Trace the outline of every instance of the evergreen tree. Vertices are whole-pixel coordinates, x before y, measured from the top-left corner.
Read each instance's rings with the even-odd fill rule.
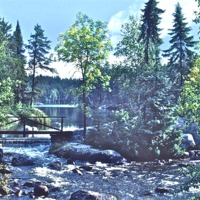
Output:
[[[179,3],[175,6],[175,11],[173,15],[174,16],[173,27],[170,32],[169,34],[171,37],[170,41],[169,41],[171,45],[169,49],[164,51],[164,56],[169,58],[168,66],[169,76],[174,85],[176,85],[176,92],[177,94],[177,89],[180,90],[183,85],[184,80],[184,76],[188,75],[190,69],[192,65],[191,60],[192,62],[192,57],[195,53],[190,49],[194,47],[195,43],[193,39],[193,36],[190,36],[190,34],[191,28],[187,27],[184,16],[182,12],[182,9]]]
[[[197,11],[195,11],[195,21],[194,19],[195,23],[199,24],[197,23],[200,23],[200,10]],[[200,9],[200,0],[195,0],[198,4],[198,8]],[[200,27],[199,26],[199,28],[200,28]],[[200,32],[199,31],[199,33],[200,33]]]
[[[160,38],[159,33],[162,30],[157,26],[159,26],[161,19],[160,15],[165,11],[157,7],[158,3],[156,0],[149,0],[146,4],[144,9],[142,11],[143,13],[142,18],[142,22],[141,29],[140,27],[141,33],[139,39],[139,41],[145,44],[145,62],[148,64],[151,56],[152,57],[153,56],[155,60],[158,59],[159,59],[159,47],[162,43],[162,39]],[[156,54],[155,55],[155,56],[152,55]]]
[[[11,50],[12,45],[11,40],[11,31],[12,25],[7,22],[5,22],[5,20],[0,18],[0,80],[5,79],[9,77],[10,77],[12,80],[14,75],[13,70],[13,66],[14,62],[13,57]]]
[[[16,28],[15,30],[12,37],[12,51],[15,62],[14,63],[14,69],[13,69],[15,76],[15,80],[20,80],[20,84],[19,82],[18,87],[15,88],[15,102],[17,103],[21,101],[23,102],[24,100],[25,81],[26,76],[25,67],[26,62],[25,57],[24,55],[25,51],[23,40],[21,32],[21,30],[18,20],[17,22]]]
[[[41,27],[41,26],[37,24],[34,28],[35,33],[30,35],[31,39],[27,42],[29,42],[29,45],[27,45],[28,50],[30,58],[29,63],[29,67],[32,71],[32,78],[31,91],[30,104],[32,107],[34,97],[36,93],[35,89],[35,82],[36,70],[39,69],[43,70],[47,70],[53,73],[56,72],[55,69],[49,67],[49,64],[53,61],[51,57],[52,56],[49,56],[50,47],[50,43],[51,43],[44,35],[44,31]]]
[[[0,42],[1,42],[6,39],[10,41],[11,39],[11,37],[12,25],[7,22],[5,22],[4,17],[2,20],[0,17],[0,26],[1,34],[2,34],[0,38]]]

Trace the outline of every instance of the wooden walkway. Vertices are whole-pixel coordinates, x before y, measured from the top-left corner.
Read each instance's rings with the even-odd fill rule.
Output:
[[[56,118],[60,119],[60,123],[58,124],[61,126],[55,126],[51,125],[43,124],[34,120],[37,117],[28,118],[24,118],[16,119],[12,121],[5,124],[5,126],[9,125],[13,123],[20,123],[22,127],[22,130],[1,130],[4,128],[0,127],[0,135],[2,135],[2,137],[0,137],[0,144],[7,143],[28,143],[30,144],[42,142],[45,143],[49,143],[51,140],[51,136],[50,138],[44,137],[44,135],[57,136],[59,137],[68,136],[72,135],[73,131],[65,131],[63,130],[64,122],[63,124],[64,120],[65,117],[51,117],[53,116],[49,117],[48,118]],[[32,124],[31,123],[35,126],[39,125],[40,126],[44,127],[46,129],[48,128],[49,130],[39,130],[38,131],[36,127],[32,127],[28,124]],[[39,117],[42,118],[46,118],[48,117]],[[38,135],[42,135],[40,138]],[[12,135],[12,137],[8,136],[9,135]],[[29,136],[33,136],[34,137],[28,137]],[[5,137],[4,136],[4,135],[8,135]],[[37,135],[35,138],[34,135]],[[18,136],[22,135],[21,136],[21,137]]]
[[[6,144],[28,144],[26,145],[31,144],[50,144],[51,140],[51,138],[39,138],[35,137],[29,138],[31,137],[23,138],[25,137],[20,138],[22,137],[16,138],[10,138],[6,137],[8,138],[0,138],[0,143],[3,147],[5,143]]]

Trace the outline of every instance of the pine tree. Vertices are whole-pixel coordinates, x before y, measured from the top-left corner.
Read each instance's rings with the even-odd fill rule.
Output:
[[[1,42],[6,39],[10,41],[11,39],[11,37],[12,25],[5,21],[3,17],[3,19],[0,18],[0,26],[1,34],[2,34],[0,38],[0,42]]]
[[[51,43],[44,35],[44,31],[41,27],[41,26],[37,24],[34,28],[35,33],[30,35],[31,39],[27,42],[29,42],[29,46],[28,44],[27,46],[29,53],[30,59],[29,63],[29,67],[32,71],[32,78],[31,93],[30,104],[32,107],[33,101],[33,99],[35,95],[35,82],[36,70],[39,69],[43,70],[47,70],[53,73],[56,72],[55,69],[49,67],[49,65],[52,61],[52,60],[51,56],[47,56],[49,55],[50,47],[50,43]]]
[[[21,101],[24,102],[25,83],[26,74],[25,69],[26,60],[25,55],[24,56],[25,50],[23,40],[21,32],[21,30],[18,20],[17,22],[16,28],[15,30],[12,37],[12,53],[15,61],[14,63],[14,67],[13,71],[15,75],[15,80],[20,80],[19,84],[18,85],[15,89],[15,103],[17,103]]]
[[[9,77],[12,79],[14,75],[13,72],[13,58],[11,50],[12,45],[11,40],[11,33],[12,25],[7,22],[5,22],[5,20],[0,18],[0,54],[0,80],[5,79]]]
[[[179,3],[175,6],[175,11],[173,15],[174,16],[173,27],[170,32],[169,34],[171,37],[170,41],[171,47],[167,50],[164,51],[164,56],[169,58],[168,66],[169,76],[174,85],[176,85],[178,90],[180,90],[183,85],[184,80],[184,76],[188,75],[190,69],[192,65],[191,61],[194,54],[194,52],[190,49],[194,47],[195,43],[193,39],[193,36],[190,36],[190,34],[191,28],[187,27],[184,16],[182,12],[182,9]]]
[[[158,3],[156,0],[149,0],[146,4],[145,8],[141,11],[143,12],[142,18],[142,22],[141,29],[140,27],[141,33],[139,39],[139,41],[145,44],[145,62],[148,64],[151,56],[152,57],[153,56],[155,60],[159,58],[159,47],[162,43],[162,39],[160,38],[159,33],[162,30],[157,26],[159,26],[161,19],[160,15],[165,11],[157,7]],[[155,56],[152,55],[155,54]]]

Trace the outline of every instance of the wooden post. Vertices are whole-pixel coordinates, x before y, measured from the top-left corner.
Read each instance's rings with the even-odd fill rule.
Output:
[[[61,117],[61,132],[63,132],[63,118],[65,117]]]
[[[25,134],[26,128],[25,130],[26,126],[26,120],[27,119],[23,118],[23,137],[26,137],[26,132]]]

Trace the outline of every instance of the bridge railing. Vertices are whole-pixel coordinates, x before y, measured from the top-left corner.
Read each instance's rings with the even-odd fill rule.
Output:
[[[59,116],[51,116],[47,117],[26,117],[18,118],[8,122],[1,126],[0,127],[0,134],[12,134],[20,132],[23,132],[23,137],[27,136],[26,135],[34,132],[34,134],[40,133],[44,133],[44,130],[27,130],[27,126],[30,126],[30,124],[34,125],[34,127],[41,126],[45,129],[48,128],[57,132],[63,132],[64,122],[64,118],[66,118],[67,117]],[[60,125],[61,126],[57,127],[43,123],[42,123],[38,121],[33,119],[39,119],[37,118],[48,119],[60,119]],[[14,124],[14,123],[18,123],[22,126],[22,130],[18,131],[20,130],[2,130],[3,126],[4,128],[9,125]],[[11,119],[14,117],[6,117]]]

